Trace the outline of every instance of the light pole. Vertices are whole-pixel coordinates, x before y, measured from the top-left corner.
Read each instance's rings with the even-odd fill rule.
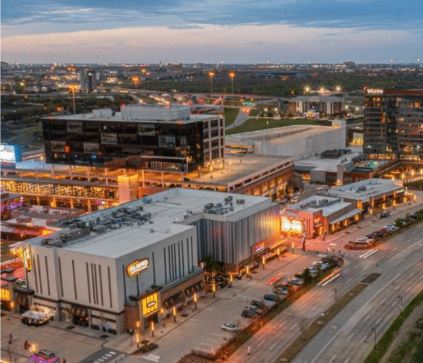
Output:
[[[212,94],[213,90],[213,77],[215,76],[215,72],[211,71],[209,71],[208,74],[208,76],[210,80],[210,94]]]
[[[176,324],[176,306],[173,306],[172,312],[173,312],[174,321]]]
[[[377,332],[376,327],[373,327],[372,330],[373,333],[374,331],[374,346],[376,349],[377,341]]]
[[[232,102],[232,106],[234,103],[234,81],[235,75],[236,75],[234,71],[230,71],[229,74],[229,76],[231,80],[231,92]]]
[[[133,76],[131,79],[134,84],[135,88],[138,88],[138,84],[140,83],[140,80],[138,76]]]
[[[72,93],[72,98],[73,110],[73,114],[77,113],[76,112],[76,108],[75,95],[75,90],[76,86],[74,85],[72,85],[69,87]]]

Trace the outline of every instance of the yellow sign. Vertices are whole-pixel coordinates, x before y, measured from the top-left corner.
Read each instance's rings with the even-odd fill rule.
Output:
[[[281,220],[281,230],[284,232],[303,233],[303,224],[301,220],[291,219],[290,219],[285,216],[283,216]]]
[[[143,271],[147,269],[149,265],[149,260],[146,258],[142,259],[138,259],[127,265],[126,270],[129,277],[134,277],[141,273]]]
[[[154,293],[145,297],[141,300],[142,308],[142,315],[145,317],[159,310],[159,297],[158,293]]]
[[[28,272],[32,270],[31,255],[31,250],[29,246],[26,247],[22,249],[22,257],[24,265],[25,268]]]
[[[11,292],[10,290],[5,288],[1,288],[0,291],[1,300],[6,301],[11,301],[12,299]]]

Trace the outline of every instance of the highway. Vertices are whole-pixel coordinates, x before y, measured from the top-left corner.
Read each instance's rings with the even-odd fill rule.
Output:
[[[348,257],[340,278],[324,287],[315,287],[276,317],[235,352],[230,358],[229,362],[243,362],[266,363],[275,362],[280,355],[299,334],[307,326],[334,303],[335,293],[339,296],[345,293],[353,286],[371,273],[377,271],[381,273],[380,277],[372,283],[327,325],[296,358],[295,363],[340,362],[361,362],[373,345],[372,328],[376,326],[376,335],[380,335],[398,313],[401,295],[405,305],[423,286],[422,276],[423,268],[423,245],[422,241],[423,225],[421,224],[409,229],[380,245],[375,252],[367,257],[355,254]],[[247,354],[249,345],[252,353]]]

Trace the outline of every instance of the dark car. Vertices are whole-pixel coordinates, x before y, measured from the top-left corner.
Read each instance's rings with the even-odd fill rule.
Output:
[[[379,218],[385,218],[389,216],[390,216],[390,212],[388,211],[384,211],[379,214]]]
[[[253,310],[251,309],[244,309],[242,312],[242,317],[247,318],[254,318],[258,316],[259,314]]]
[[[266,304],[265,306],[264,302],[257,300],[251,300],[249,303],[249,305],[258,307],[258,308],[262,309],[266,309]]]
[[[264,300],[266,300],[276,302],[280,300],[280,298],[275,294],[265,294],[264,296]]]

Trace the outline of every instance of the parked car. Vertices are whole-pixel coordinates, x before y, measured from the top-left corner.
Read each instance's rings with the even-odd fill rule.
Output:
[[[231,322],[227,322],[221,325],[221,329],[228,331],[235,331],[239,330],[239,325],[236,323]]]
[[[251,300],[250,302],[249,300],[249,305],[258,307],[258,308],[262,309],[266,309],[266,306],[264,302],[259,300]]]
[[[264,296],[264,300],[266,300],[276,302],[280,300],[280,298],[275,294],[269,293],[271,294],[265,294]]]
[[[37,363],[56,363],[60,362],[60,358],[57,357],[53,352],[46,350],[40,350],[38,353],[34,353],[34,354],[30,356],[30,360]]]
[[[316,268],[312,267],[308,267],[307,269],[309,273],[312,278],[316,278],[319,274],[319,272]]]
[[[273,293],[280,295],[284,295],[285,296],[289,295],[289,289],[285,287],[274,287],[273,289]]]
[[[29,310],[27,311],[21,315],[21,322],[27,325],[38,326],[40,326],[48,323],[48,322],[52,317],[52,315],[42,312]]]
[[[296,277],[289,279],[287,283],[287,284],[291,285],[302,286],[304,284],[304,280],[300,278]]]
[[[246,305],[244,309],[245,310],[252,310],[258,314],[259,315],[265,314],[264,313],[264,309],[253,305]]]
[[[242,312],[242,317],[247,318],[256,318],[259,314],[253,310],[251,309],[244,309]]]
[[[385,218],[389,216],[390,216],[390,211],[384,211],[380,213],[379,216],[380,219]]]

